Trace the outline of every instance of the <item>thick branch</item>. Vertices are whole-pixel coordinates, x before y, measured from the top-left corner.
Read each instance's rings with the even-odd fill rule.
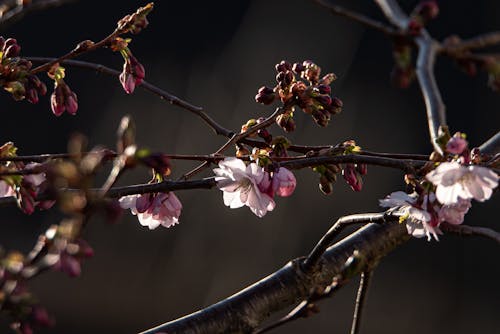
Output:
[[[390,223],[381,225],[371,224],[350,235],[327,250],[321,260],[321,269],[307,276],[301,269],[300,259],[291,262],[281,269],[249,287],[234,295],[207,308],[181,318],[145,331],[142,334],[148,334],[164,332],[169,334],[182,333],[198,334],[207,333],[249,333],[271,314],[282,309],[293,305],[309,297],[312,291],[317,288],[324,288],[330,285],[333,277],[340,274],[347,260],[356,249],[368,262],[374,262],[391,252],[400,245],[409,239],[405,226],[397,223]]]
[[[499,131],[479,147],[482,154],[494,155],[500,153],[500,131]]]

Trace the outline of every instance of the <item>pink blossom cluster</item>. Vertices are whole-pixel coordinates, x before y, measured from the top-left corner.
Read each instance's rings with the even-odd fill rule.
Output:
[[[296,179],[292,172],[287,169],[282,167],[272,172],[267,172],[264,168],[253,162],[247,165],[241,159],[229,157],[219,162],[219,168],[214,169],[218,188],[223,192],[223,196],[224,204],[232,208],[239,208],[243,206],[249,207],[252,212],[259,217],[263,217],[268,211],[272,211],[275,207],[274,195],[285,197],[289,196],[294,192],[296,185]]]
[[[408,233],[416,237],[427,236],[429,241],[433,237],[438,240],[437,234],[441,233],[438,226],[443,222],[457,225],[463,223],[464,217],[471,206],[472,199],[482,202],[490,198],[494,189],[498,186],[499,176],[489,168],[472,164],[470,159],[470,155],[467,149],[467,142],[461,134],[457,133],[447,142],[446,151],[453,156],[448,161],[442,162],[425,176],[425,180],[432,186],[432,190],[409,194],[400,191],[392,193],[384,199],[379,201],[382,207],[399,208],[408,229]]]

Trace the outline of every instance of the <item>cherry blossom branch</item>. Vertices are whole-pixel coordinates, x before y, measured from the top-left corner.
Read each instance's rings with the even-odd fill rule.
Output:
[[[325,164],[352,163],[362,163],[398,169],[409,172],[413,172],[416,168],[421,167],[425,164],[425,161],[420,160],[402,159],[387,158],[383,157],[351,154],[350,155],[332,156],[323,156],[311,157],[281,162],[278,165],[291,169],[296,169],[315,166]]]
[[[77,46],[72,50],[64,55],[49,61],[46,63],[38,66],[30,71],[30,74],[34,74],[45,71],[48,71],[54,64],[59,63],[65,60],[73,58],[80,55],[97,49],[106,46],[118,37],[123,34],[129,32],[130,26],[129,27],[130,22],[119,21],[117,28],[111,33],[100,41],[96,42],[88,40],[83,41],[77,44]],[[138,9],[135,15],[143,15],[148,12],[153,8],[153,3],[150,3],[145,6]],[[128,17],[132,19],[133,15]]]
[[[369,264],[387,255],[410,238],[403,224],[393,223],[381,224],[370,224],[349,236],[328,249],[321,258],[321,268],[309,274],[303,271],[301,264],[303,259],[297,259],[290,262],[281,269],[247,288],[228,298],[206,308],[176,320],[166,323],[145,331],[141,334],[150,334],[164,332],[171,334],[190,332],[194,333],[251,332],[271,314],[296,303],[309,297],[310,293],[316,289],[324,289],[332,283],[332,278],[337,276],[343,272],[348,259],[356,250]],[[353,269],[347,280],[364,271],[362,266]]]
[[[196,106],[186,101],[181,99],[174,95],[144,80],[140,86],[140,87],[156,95],[173,105],[180,107],[193,113],[199,117],[218,135],[229,137],[233,135],[232,131],[222,126],[213,119],[204,111],[202,107]],[[84,61],[74,60],[64,60],[60,64],[92,70],[101,73],[116,77],[118,78],[121,72],[103,65]],[[26,57],[26,59],[35,62],[52,62],[56,60],[55,58],[41,57]]]
[[[258,130],[263,129],[271,125],[275,122],[277,116],[283,113],[286,109],[286,107],[280,107],[275,110],[271,115],[262,122],[255,125],[251,127],[246,131],[242,133],[235,134],[215,152],[214,151],[213,155],[217,155],[223,153],[226,149],[235,144],[245,139],[249,136],[257,132]],[[186,180],[197,174],[209,166],[209,162],[204,162],[182,176],[181,178]]]
[[[314,269],[325,252],[345,227],[355,224],[361,224],[375,223],[379,224],[385,222],[390,217],[385,213],[367,213],[363,214],[355,214],[339,218],[336,222],[319,241],[303,262],[303,268],[306,273]]]
[[[329,0],[312,0],[317,4],[326,8],[330,10],[330,12],[336,15],[344,17],[351,20],[359,23],[367,27],[381,32],[389,36],[401,36],[400,32],[385,24],[379,21],[373,19],[361,14],[331,3]]]
[[[437,152],[441,154],[443,153],[441,148],[437,142],[439,127],[446,125],[445,107],[438,87],[435,78],[433,70],[437,53],[440,47],[439,43],[432,39],[426,30],[422,29],[420,34],[414,38],[418,48],[418,53],[416,67],[416,73],[426,106],[429,131],[432,145]],[[398,4],[395,0],[375,0],[375,2],[380,8],[388,20],[403,31],[407,28],[409,20],[408,16],[403,12]]]
[[[76,2],[76,0],[35,0],[23,2],[16,0],[9,1],[5,1],[0,7],[0,30],[11,24],[21,19],[28,14],[36,11],[40,11],[61,6],[72,2]]]
[[[453,233],[462,236],[480,236],[488,238],[493,240],[500,244],[500,233],[494,230],[489,228],[473,226],[463,225],[455,225],[447,223],[442,223],[440,229],[446,232]]]

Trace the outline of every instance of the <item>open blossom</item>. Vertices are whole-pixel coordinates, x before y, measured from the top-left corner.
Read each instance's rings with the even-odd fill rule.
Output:
[[[151,229],[154,229],[161,225],[168,228],[179,223],[179,218],[182,208],[182,204],[173,192],[166,193],[151,194],[137,195],[131,195],[120,198],[119,203],[122,208],[131,210],[132,214],[137,215],[139,221],[142,226],[147,226]]]
[[[245,205],[249,207],[253,213],[259,217],[263,217],[268,211],[272,211],[275,207],[275,203],[271,197],[267,194],[262,192],[258,185],[264,180],[265,174],[263,168],[254,163],[250,163],[247,167],[242,160],[230,157],[219,162],[219,168],[213,169],[216,176],[215,180],[219,189],[223,191],[224,204],[232,208],[238,208]]]
[[[475,199],[479,201],[484,201],[490,198],[493,189],[497,187],[499,178],[497,174],[488,168],[479,166],[472,165],[466,166],[462,165],[457,162],[443,162],[437,168],[426,175],[427,180],[433,183],[436,187],[436,196],[440,203],[444,205],[453,205],[458,203],[460,199]]]
[[[466,200],[462,199],[458,199],[458,203],[451,205],[443,205],[439,211],[438,214],[440,221],[445,221],[451,224],[457,225],[462,223],[465,215],[468,211],[471,206],[471,199]]]
[[[433,236],[437,240],[439,240],[437,235],[441,233],[438,226],[439,222],[427,209],[428,196],[425,196],[423,203],[422,208],[416,207],[417,198],[417,194],[408,194],[402,191],[398,191],[392,193],[382,200],[379,200],[379,205],[383,207],[398,208],[406,219],[404,221],[406,225],[408,233],[413,236],[418,238],[426,236],[429,242]]]

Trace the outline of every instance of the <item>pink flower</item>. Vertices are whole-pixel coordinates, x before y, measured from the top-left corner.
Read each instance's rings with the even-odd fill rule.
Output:
[[[432,196],[424,195],[422,207],[417,207],[417,200],[418,198],[416,193],[410,194],[400,191],[390,193],[385,199],[379,201],[380,206],[399,210],[402,214],[401,218],[405,223],[407,228],[408,234],[418,238],[426,236],[429,242],[433,236],[435,240],[439,240],[437,235],[442,233],[438,228],[439,222],[434,215],[429,212],[429,210],[434,210],[433,206],[428,208],[428,201],[432,202]]]
[[[151,229],[154,229],[161,225],[168,228],[179,223],[179,218],[182,208],[182,204],[173,192],[166,193],[151,194],[137,195],[131,195],[120,198],[119,203],[122,208],[131,210],[132,214],[137,215],[139,221],[142,226],[147,226]]]
[[[457,204],[449,205],[443,205],[439,211],[438,216],[439,214],[439,220],[448,222],[448,223],[457,225],[462,223],[465,215],[468,211],[471,206],[471,199],[465,200],[460,198]]]
[[[215,180],[219,189],[223,191],[224,204],[232,208],[238,208],[245,205],[249,207],[253,213],[259,217],[263,217],[268,211],[272,211],[275,207],[275,203],[271,197],[267,194],[262,192],[258,185],[263,181],[265,174],[264,170],[255,163],[250,163],[247,167],[242,160],[230,157],[219,162],[219,168],[213,169],[216,176]]]
[[[475,199],[482,202],[490,198],[492,194],[492,190],[498,185],[498,175],[490,169],[484,167],[472,165],[464,166],[456,162],[443,162],[437,168],[426,175],[427,180],[433,183],[436,187],[436,196],[440,203],[444,205],[453,205],[458,203],[460,199]]]
[[[456,132],[453,137],[450,138],[446,146],[446,151],[452,154],[462,154],[465,149],[467,148],[468,144],[466,140],[465,140],[460,132]]]

